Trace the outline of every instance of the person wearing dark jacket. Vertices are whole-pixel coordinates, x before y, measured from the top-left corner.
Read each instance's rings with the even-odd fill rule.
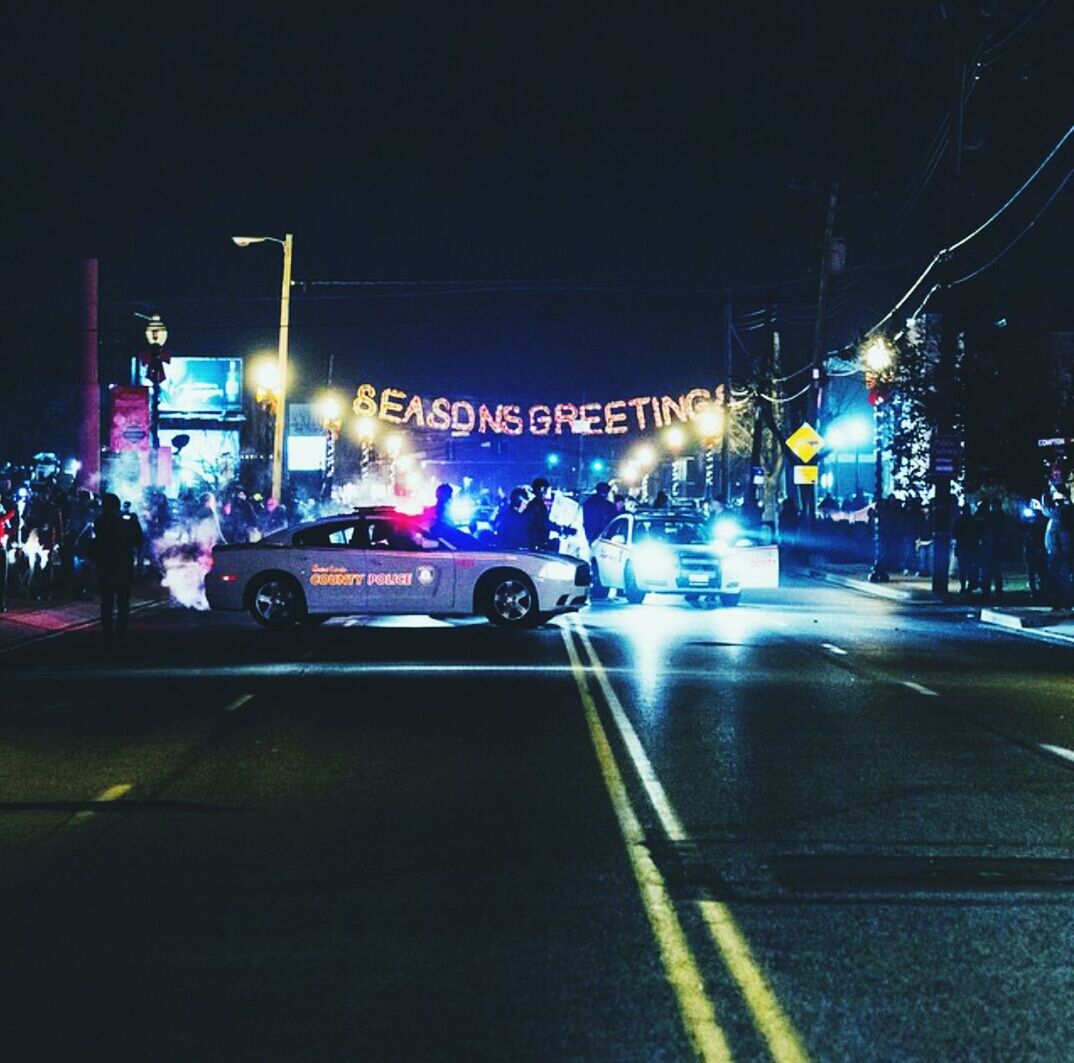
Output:
[[[610,498],[610,485],[606,482],[601,482],[595,485],[594,493],[583,503],[583,524],[587,540],[591,543],[601,534],[618,512],[616,505]]]
[[[527,493],[523,488],[517,487],[510,493],[508,505],[501,509],[496,518],[494,529],[498,545],[505,549],[524,549],[530,546],[532,527],[532,518],[527,509]]]
[[[109,636],[114,632],[121,634],[125,631],[128,621],[135,557],[143,542],[144,536],[137,517],[132,513],[123,514],[118,496],[113,493],[105,493],[102,500],[102,510],[94,523],[95,560],[101,597],[101,621],[104,632]]]

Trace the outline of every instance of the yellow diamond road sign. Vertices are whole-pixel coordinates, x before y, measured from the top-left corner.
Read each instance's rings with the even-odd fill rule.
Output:
[[[823,446],[823,439],[809,423],[805,422],[787,439],[786,445],[799,460],[805,463],[810,462]]]

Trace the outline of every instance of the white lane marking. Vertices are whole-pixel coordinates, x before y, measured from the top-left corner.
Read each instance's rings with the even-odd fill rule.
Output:
[[[912,681],[903,680],[902,683],[905,687],[925,696],[938,697],[938,693],[922,685]]]
[[[830,643],[823,643],[821,647],[832,653],[838,655],[847,655],[848,651]]]
[[[117,784],[107,789],[93,799],[95,803],[105,803],[115,801],[122,797],[132,789],[131,784]],[[75,814],[69,822],[68,826],[74,826],[84,822],[94,816],[95,812],[91,810],[84,810]]]
[[[246,694],[242,695],[226,706],[224,710],[226,712],[233,712],[237,710],[254,698],[255,694]]]
[[[1045,744],[1039,744],[1041,749],[1070,762],[1074,762],[1074,751],[1062,747]]]

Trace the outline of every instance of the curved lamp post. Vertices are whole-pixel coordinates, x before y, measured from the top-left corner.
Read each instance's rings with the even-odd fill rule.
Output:
[[[881,521],[883,505],[883,444],[884,406],[895,360],[895,349],[885,337],[877,335],[870,339],[860,351],[874,414],[875,473],[874,494],[874,553],[873,566],[868,576],[869,582],[877,583],[888,582],[890,578],[884,566]]]
[[[158,468],[160,447],[159,441],[160,401],[161,382],[166,378],[163,363],[167,358],[163,349],[168,336],[168,330],[159,314],[154,314],[146,321],[145,338],[150,347],[147,375],[152,384],[150,415],[150,485],[156,487],[159,481],[159,472]]]
[[[281,501],[283,477],[287,379],[289,312],[293,235],[289,233],[282,239],[269,236],[233,236],[232,241],[239,247],[244,248],[257,243],[271,242],[279,244],[283,249],[283,268],[278,349],[278,401],[274,429],[273,448],[272,497],[278,505]]]

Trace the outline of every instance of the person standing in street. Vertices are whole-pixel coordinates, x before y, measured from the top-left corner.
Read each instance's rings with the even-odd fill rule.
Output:
[[[513,550],[529,548],[531,538],[531,518],[527,511],[527,493],[523,487],[516,487],[511,491],[507,505],[501,508],[494,521],[494,531],[499,548]]]
[[[595,484],[594,492],[583,504],[583,525],[587,540],[591,543],[601,534],[618,512],[617,507],[610,497],[611,486],[606,481]]]
[[[14,507],[5,513],[6,501],[0,497],[0,613],[6,612],[6,596],[8,576],[8,551],[9,528],[15,517]]]
[[[981,569],[981,588],[985,599],[991,598],[993,594],[998,598],[1003,596],[1003,579],[1002,566],[1006,532],[1006,520],[1000,500],[996,499],[990,502],[986,500],[982,502],[978,512],[981,523],[981,545],[980,549]]]
[[[113,493],[105,493],[102,500],[102,511],[94,523],[95,535],[95,556],[101,599],[101,623],[106,637],[124,633],[128,622],[135,557],[145,538],[136,514],[122,512],[119,497]]]
[[[953,526],[953,534],[958,562],[958,575],[961,595],[968,595],[978,587],[980,540],[981,542],[981,528],[980,523],[973,513],[968,500],[962,506]]]

